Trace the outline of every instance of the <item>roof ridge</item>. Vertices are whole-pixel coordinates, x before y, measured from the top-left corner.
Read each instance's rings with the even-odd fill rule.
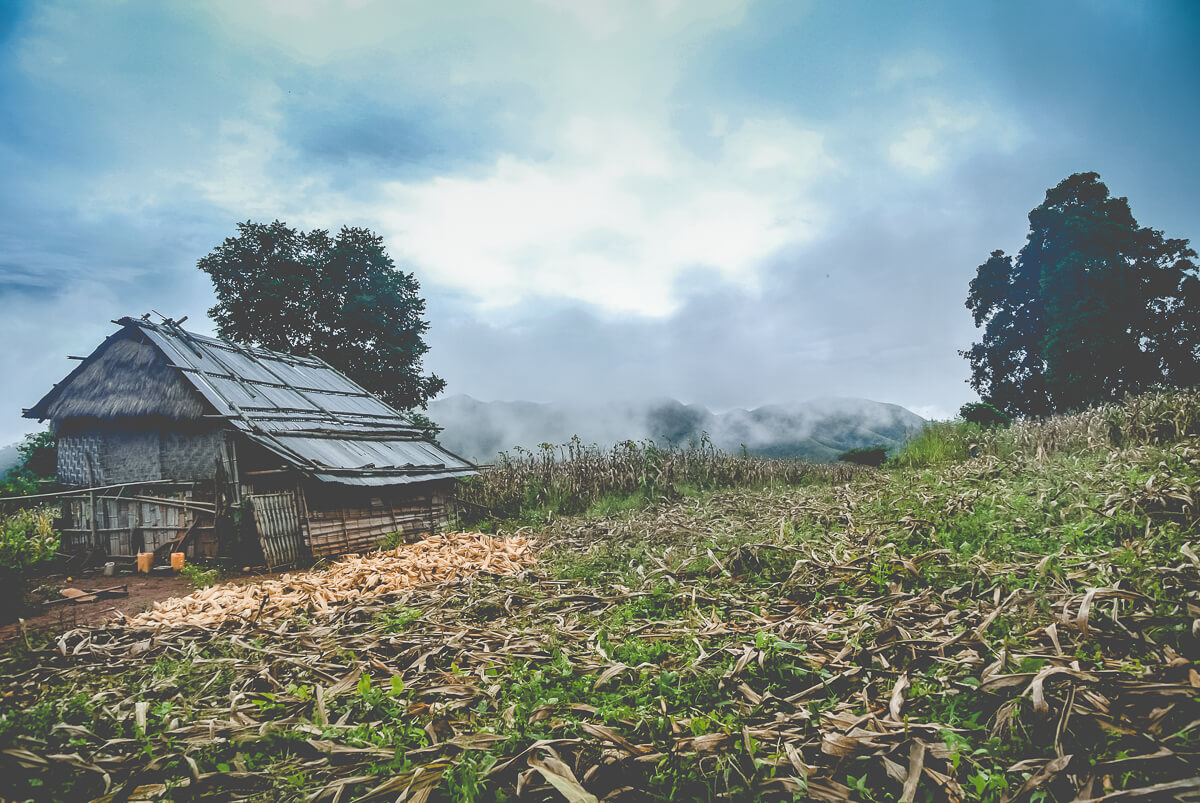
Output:
[[[286,362],[292,361],[304,364],[310,364],[314,367],[322,366],[333,368],[324,361],[312,354],[295,354],[271,349],[261,346],[239,344],[216,335],[205,335],[186,329],[177,322],[167,326],[142,318],[134,318],[127,316],[111,322],[126,326],[131,325],[160,331],[165,328],[170,332],[181,332],[191,339],[203,341],[207,344],[235,353],[248,351],[258,357],[266,356],[277,361]]]

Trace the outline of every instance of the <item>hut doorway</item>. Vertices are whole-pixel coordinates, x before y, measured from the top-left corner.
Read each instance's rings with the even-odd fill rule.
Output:
[[[304,553],[303,529],[295,492],[249,495],[254,518],[264,558],[270,571],[282,567],[295,565]]]

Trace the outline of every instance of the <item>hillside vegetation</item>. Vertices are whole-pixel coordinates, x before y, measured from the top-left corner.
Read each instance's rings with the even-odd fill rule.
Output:
[[[1196,549],[1200,459],[1200,394],[1150,395],[1072,415],[995,430],[954,423],[927,430],[889,470],[856,469],[850,478],[807,474],[798,483],[682,494],[609,515],[557,516],[523,529],[543,544],[539,565],[526,575],[449,585],[259,626],[252,621],[218,630],[74,630],[47,647],[17,647],[0,660],[9,696],[0,703],[0,797],[56,799],[91,796],[345,800],[938,800],[1031,801],[1190,799],[1200,795],[1200,558]]]

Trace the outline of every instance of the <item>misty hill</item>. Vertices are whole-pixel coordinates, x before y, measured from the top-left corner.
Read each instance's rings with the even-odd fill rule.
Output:
[[[430,402],[428,415],[444,429],[439,439],[447,449],[484,464],[516,446],[534,450],[542,443],[562,444],[577,434],[585,444],[595,443],[605,447],[621,441],[650,439],[658,443],[683,446],[706,433],[718,448],[735,453],[744,445],[752,455],[830,461],[848,449],[879,444],[898,447],[909,433],[924,426],[925,420],[903,407],[863,399],[837,398],[714,413],[704,407],[668,400],[598,406],[507,401],[483,402],[466,395],[456,395]]]
[[[19,462],[20,456],[18,450],[19,443],[15,443],[0,447],[0,475],[2,475]]]

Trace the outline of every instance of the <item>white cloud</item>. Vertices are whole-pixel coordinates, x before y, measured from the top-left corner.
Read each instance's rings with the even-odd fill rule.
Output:
[[[423,267],[426,277],[471,293],[488,307],[509,304],[527,296],[548,295],[583,300],[611,310],[659,316],[676,308],[675,285],[690,269],[705,268],[742,287],[755,287],[758,263],[783,245],[809,238],[817,231],[823,215],[810,190],[832,168],[820,134],[782,121],[751,120],[726,135],[722,155],[711,162],[682,150],[666,129],[626,120],[579,118],[567,125],[560,147],[550,161],[523,161],[506,155],[483,177],[441,177],[425,183],[389,183],[383,190],[382,226],[401,256]]]
[[[114,329],[108,319],[128,313],[128,299],[118,298],[108,282],[75,280],[63,285],[60,292],[53,295],[14,293],[0,293],[0,336],[10,343],[22,344],[21,348],[5,350],[0,359],[0,447],[15,441],[25,434],[46,427],[35,420],[21,418],[22,410],[32,406],[78,364],[65,359],[67,354],[86,355]],[[41,359],[29,358],[35,349]]]
[[[470,84],[470,96],[517,85],[537,97],[528,104],[520,152],[507,152],[467,171],[405,179],[344,170],[345,163],[308,162],[291,131],[286,82],[295,79],[285,68],[245,79],[217,118],[190,120],[183,137],[157,136],[165,145],[151,158],[135,153],[86,185],[80,198],[100,209],[149,210],[170,196],[196,198],[227,212],[231,220],[277,217],[304,228],[367,225],[383,234],[398,262],[418,271],[423,283],[453,290],[492,310],[537,297],[580,300],[612,312],[664,317],[678,307],[686,278],[700,271],[741,289],[757,291],[763,264],[783,249],[814,241],[860,187],[869,204],[878,191],[876,154],[848,152],[852,124],[834,119],[817,130],[798,117],[771,117],[712,99],[698,152],[671,122],[677,80],[688,69],[701,37],[741,20],[744,0],[647,5],[636,0],[611,4],[550,0],[497,10],[491,4],[449,7],[364,1],[352,5],[310,0],[300,3],[215,7],[218,21],[249,42],[268,65],[267,42],[289,54],[288,66],[318,64],[328,87],[355,86],[362,105],[403,106],[409,96],[455,99],[460,84]],[[936,173],[979,147],[993,147],[1004,127],[987,105],[925,100],[909,107],[902,93],[871,120],[887,159],[901,172],[922,176]],[[881,80],[899,82],[936,74],[941,62],[921,50],[881,66]]]
[[[960,298],[981,241],[996,240],[994,220],[1023,214],[1023,194],[966,215],[963,188],[981,174],[967,160],[1014,148],[1023,135],[986,85],[927,51],[902,53],[835,98],[820,76],[846,62],[833,45],[804,54],[816,69],[786,76],[787,60],[759,51],[743,73],[734,62],[763,30],[722,33],[740,22],[747,0],[638,0],[436,4],[382,0],[215,0],[183,9],[153,4],[41,6],[28,35],[14,39],[15,65],[33,92],[73,115],[42,114],[38,126],[79,144],[78,151],[15,152],[17,163],[42,158],[24,186],[55,193],[63,230],[31,249],[39,259],[16,260],[37,290],[0,298],[8,339],[36,344],[0,366],[0,376],[21,371],[37,392],[62,374],[61,353],[95,346],[113,316],[156,308],[198,324],[211,299],[194,261],[246,219],[281,219],[302,228],[366,225],[383,234],[398,263],[417,272],[429,299],[435,346],[428,366],[452,379],[455,391],[479,392],[481,374],[523,397],[565,392],[674,394],[729,405],[834,393],[941,403],[918,412],[944,418],[966,394],[955,349],[974,335]],[[50,317],[79,339],[39,341],[31,323]],[[67,299],[41,304],[24,301],[56,283],[74,288]],[[13,382],[7,406],[34,401]],[[81,221],[108,238],[85,232],[63,243]],[[781,29],[770,47],[794,47]],[[76,280],[94,273],[107,289]]]
[[[935,130],[929,127],[916,127],[904,132],[899,138],[889,146],[888,155],[894,165],[908,171],[920,174],[929,174],[941,167],[945,159],[945,148],[941,140],[935,136]]]
[[[1010,151],[1026,136],[1021,127],[1013,120],[1002,115],[985,102],[955,102],[926,97],[919,105],[919,111],[900,127],[900,133],[887,144],[887,156],[893,166],[906,173],[923,176],[935,173],[964,157],[979,150]]]
[[[411,180],[378,181],[335,191],[327,175],[297,169],[276,113],[279,93],[259,88],[253,113],[221,120],[203,158],[174,176],[152,175],[130,183],[106,175],[91,200],[99,208],[144,206],[171,189],[204,199],[240,219],[278,217],[300,227],[336,227],[346,222],[370,226],[383,234],[397,262],[418,269],[423,281],[456,290],[484,307],[495,308],[538,297],[577,299],[610,311],[655,316],[669,315],[679,303],[679,281],[691,271],[705,270],[740,288],[756,290],[760,263],[785,245],[806,241],[819,232],[827,214],[814,189],[834,168],[821,133],[782,119],[753,119],[725,126],[716,157],[699,156],[683,147],[672,127],[654,117],[595,117],[576,114],[542,135],[550,155],[539,159],[502,155],[486,171]]]
[[[881,89],[891,89],[898,86],[920,82],[935,77],[941,73],[944,67],[943,60],[929,50],[919,49],[887,57],[881,61],[878,78],[878,84]]]
[[[501,4],[486,2],[429,3],[418,0],[358,0],[352,4],[334,0],[275,0],[258,4],[235,0],[217,0],[201,7],[214,15],[226,30],[239,33],[258,44],[269,43],[304,63],[330,65],[370,54],[375,68],[404,65],[417,69],[398,74],[410,81],[427,71],[430,58],[440,63],[446,55],[453,56],[447,72],[456,83],[496,79],[498,64],[503,78],[540,84],[569,81],[597,88],[631,79],[652,85],[658,74],[641,70],[649,64],[668,65],[695,37],[740,23],[751,0],[659,0],[651,5],[639,0],[616,0],[600,3],[589,0],[518,0]],[[670,70],[660,77],[672,78]]]
[[[636,0],[599,5],[575,0],[551,0],[507,7],[503,15],[487,4],[465,7],[364,3],[353,10],[314,0],[300,4],[219,8],[221,23],[275,43],[298,60],[327,65],[332,74],[361,65],[364,53],[373,55],[372,70],[439,87],[495,82],[533,87],[540,110],[524,123],[535,157],[502,154],[485,170],[413,180],[386,180],[335,192],[320,173],[271,174],[272,164],[288,157],[286,142],[271,137],[273,100],[248,106],[254,115],[223,122],[212,156],[189,179],[207,199],[240,215],[268,210],[296,225],[336,225],[347,219],[377,228],[398,260],[419,270],[423,281],[456,289],[492,309],[537,296],[578,299],[611,311],[661,316],[676,308],[677,282],[691,270],[705,269],[744,289],[756,287],[758,263],[784,245],[813,236],[825,214],[812,189],[831,169],[822,134],[786,119],[714,120],[713,138],[721,145],[717,156],[698,156],[687,149],[667,120],[673,88],[699,37],[740,21],[746,0],[645,4]]]
[[[932,421],[945,421],[952,418],[957,414],[951,412],[943,406],[935,404],[921,404],[909,405],[901,404],[905,407],[925,419]]]

